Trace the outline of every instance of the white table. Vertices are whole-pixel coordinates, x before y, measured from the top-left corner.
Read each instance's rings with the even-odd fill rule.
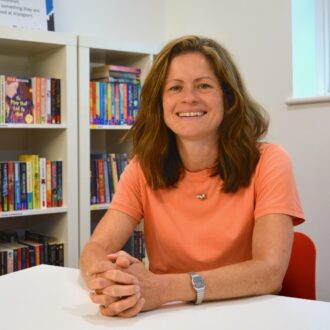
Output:
[[[157,310],[140,314],[136,317],[128,319],[104,317],[99,312],[97,306],[90,302],[87,291],[79,274],[80,270],[42,265],[0,277],[0,330],[7,330],[67,330],[82,330],[93,329],[97,330],[130,329],[156,330],[193,329],[203,330],[214,329],[225,330],[229,329],[242,330],[281,330],[285,329],[314,330],[330,330],[330,303],[289,298],[271,295],[218,302],[207,303],[197,306],[190,304],[173,304],[164,306]]]

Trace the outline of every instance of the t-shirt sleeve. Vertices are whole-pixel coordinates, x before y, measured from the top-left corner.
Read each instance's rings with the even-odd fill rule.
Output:
[[[304,222],[304,216],[293,172],[291,160],[287,152],[281,146],[270,144],[265,144],[261,152],[261,156],[258,164],[256,170],[255,186],[256,202],[254,214],[256,218],[269,214],[276,213],[286,214],[292,216],[294,226]]]
[[[115,193],[110,204],[109,208],[123,212],[134,218],[138,222],[140,222],[143,216],[142,195],[143,180],[144,176],[137,160],[133,158],[126,167],[121,176]]]

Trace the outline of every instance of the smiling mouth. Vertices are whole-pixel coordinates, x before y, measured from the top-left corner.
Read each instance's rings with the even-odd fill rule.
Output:
[[[196,112],[181,112],[177,113],[177,116],[182,118],[183,117],[201,117],[205,115],[207,113],[203,111],[198,111]]]

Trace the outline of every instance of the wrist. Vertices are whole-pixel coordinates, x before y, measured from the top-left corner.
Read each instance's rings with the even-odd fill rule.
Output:
[[[159,276],[160,285],[159,285],[162,304],[175,301],[181,301],[188,302],[196,300],[196,293],[191,284],[191,277],[187,272],[182,274],[172,274],[156,275]]]

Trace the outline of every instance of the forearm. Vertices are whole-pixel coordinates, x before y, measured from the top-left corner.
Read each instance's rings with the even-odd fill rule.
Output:
[[[280,288],[282,279],[284,275],[282,270],[268,264],[263,261],[253,260],[230,265],[207,271],[198,272],[204,279],[206,284],[204,300],[218,300],[264,294],[277,292]],[[196,301],[196,294],[191,283],[191,278],[189,274],[171,274],[167,275],[161,275],[161,288],[163,303],[174,301]]]

